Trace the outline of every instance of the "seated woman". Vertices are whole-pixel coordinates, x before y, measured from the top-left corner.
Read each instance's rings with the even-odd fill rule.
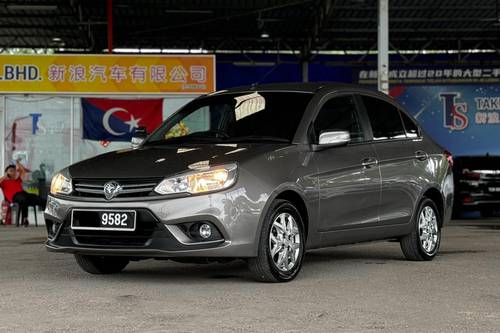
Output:
[[[26,168],[17,160],[15,165],[10,165],[5,168],[5,173],[3,177],[0,177],[0,187],[2,190],[5,198],[9,203],[18,203],[21,213],[22,223],[26,228],[29,224],[28,219],[28,207],[36,205],[44,208],[47,201],[36,195],[28,193],[22,189],[22,179],[26,172]]]

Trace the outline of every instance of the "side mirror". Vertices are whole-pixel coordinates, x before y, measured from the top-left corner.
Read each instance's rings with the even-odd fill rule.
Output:
[[[140,145],[148,135],[146,128],[143,126],[141,126],[137,128],[136,129],[131,140],[131,145],[133,149],[135,149],[139,147]]]
[[[319,141],[317,145],[313,145],[314,150],[317,151],[325,148],[341,146],[348,144],[350,141],[350,133],[347,131],[340,131],[331,130],[327,131],[322,131],[319,137]]]

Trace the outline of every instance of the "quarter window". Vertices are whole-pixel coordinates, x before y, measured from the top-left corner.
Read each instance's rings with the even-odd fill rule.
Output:
[[[406,136],[399,112],[399,110],[393,105],[387,102],[377,98],[366,96],[361,96],[366,109],[372,128],[374,140],[380,140],[400,138],[406,138]]]
[[[328,131],[348,131],[350,134],[351,142],[360,142],[365,140],[364,134],[356,110],[356,106],[352,95],[348,95],[344,96],[336,97],[328,101],[323,105],[316,118],[314,124],[314,129],[316,140],[318,143],[321,132]]]
[[[409,138],[414,138],[418,137],[418,128],[414,121],[410,119],[410,118],[406,113],[401,111],[400,114],[403,121],[404,127],[406,132],[406,136]]]

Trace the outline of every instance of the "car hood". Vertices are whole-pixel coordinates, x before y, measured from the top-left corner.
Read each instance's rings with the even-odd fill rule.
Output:
[[[189,170],[189,166],[195,163],[208,163],[212,166],[226,163],[237,162],[241,163],[258,155],[271,152],[287,145],[281,144],[255,144],[211,144],[189,145],[177,145],[142,147],[138,149],[128,149],[115,151],[91,158],[72,165],[68,169],[71,177],[83,179],[112,179],[135,178],[150,178],[163,177],[183,172]]]

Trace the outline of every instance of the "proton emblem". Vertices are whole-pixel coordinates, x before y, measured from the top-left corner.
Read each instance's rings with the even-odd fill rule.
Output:
[[[103,191],[106,199],[109,200],[110,200],[117,196],[122,190],[122,186],[116,182],[115,181],[111,181],[104,184]]]

